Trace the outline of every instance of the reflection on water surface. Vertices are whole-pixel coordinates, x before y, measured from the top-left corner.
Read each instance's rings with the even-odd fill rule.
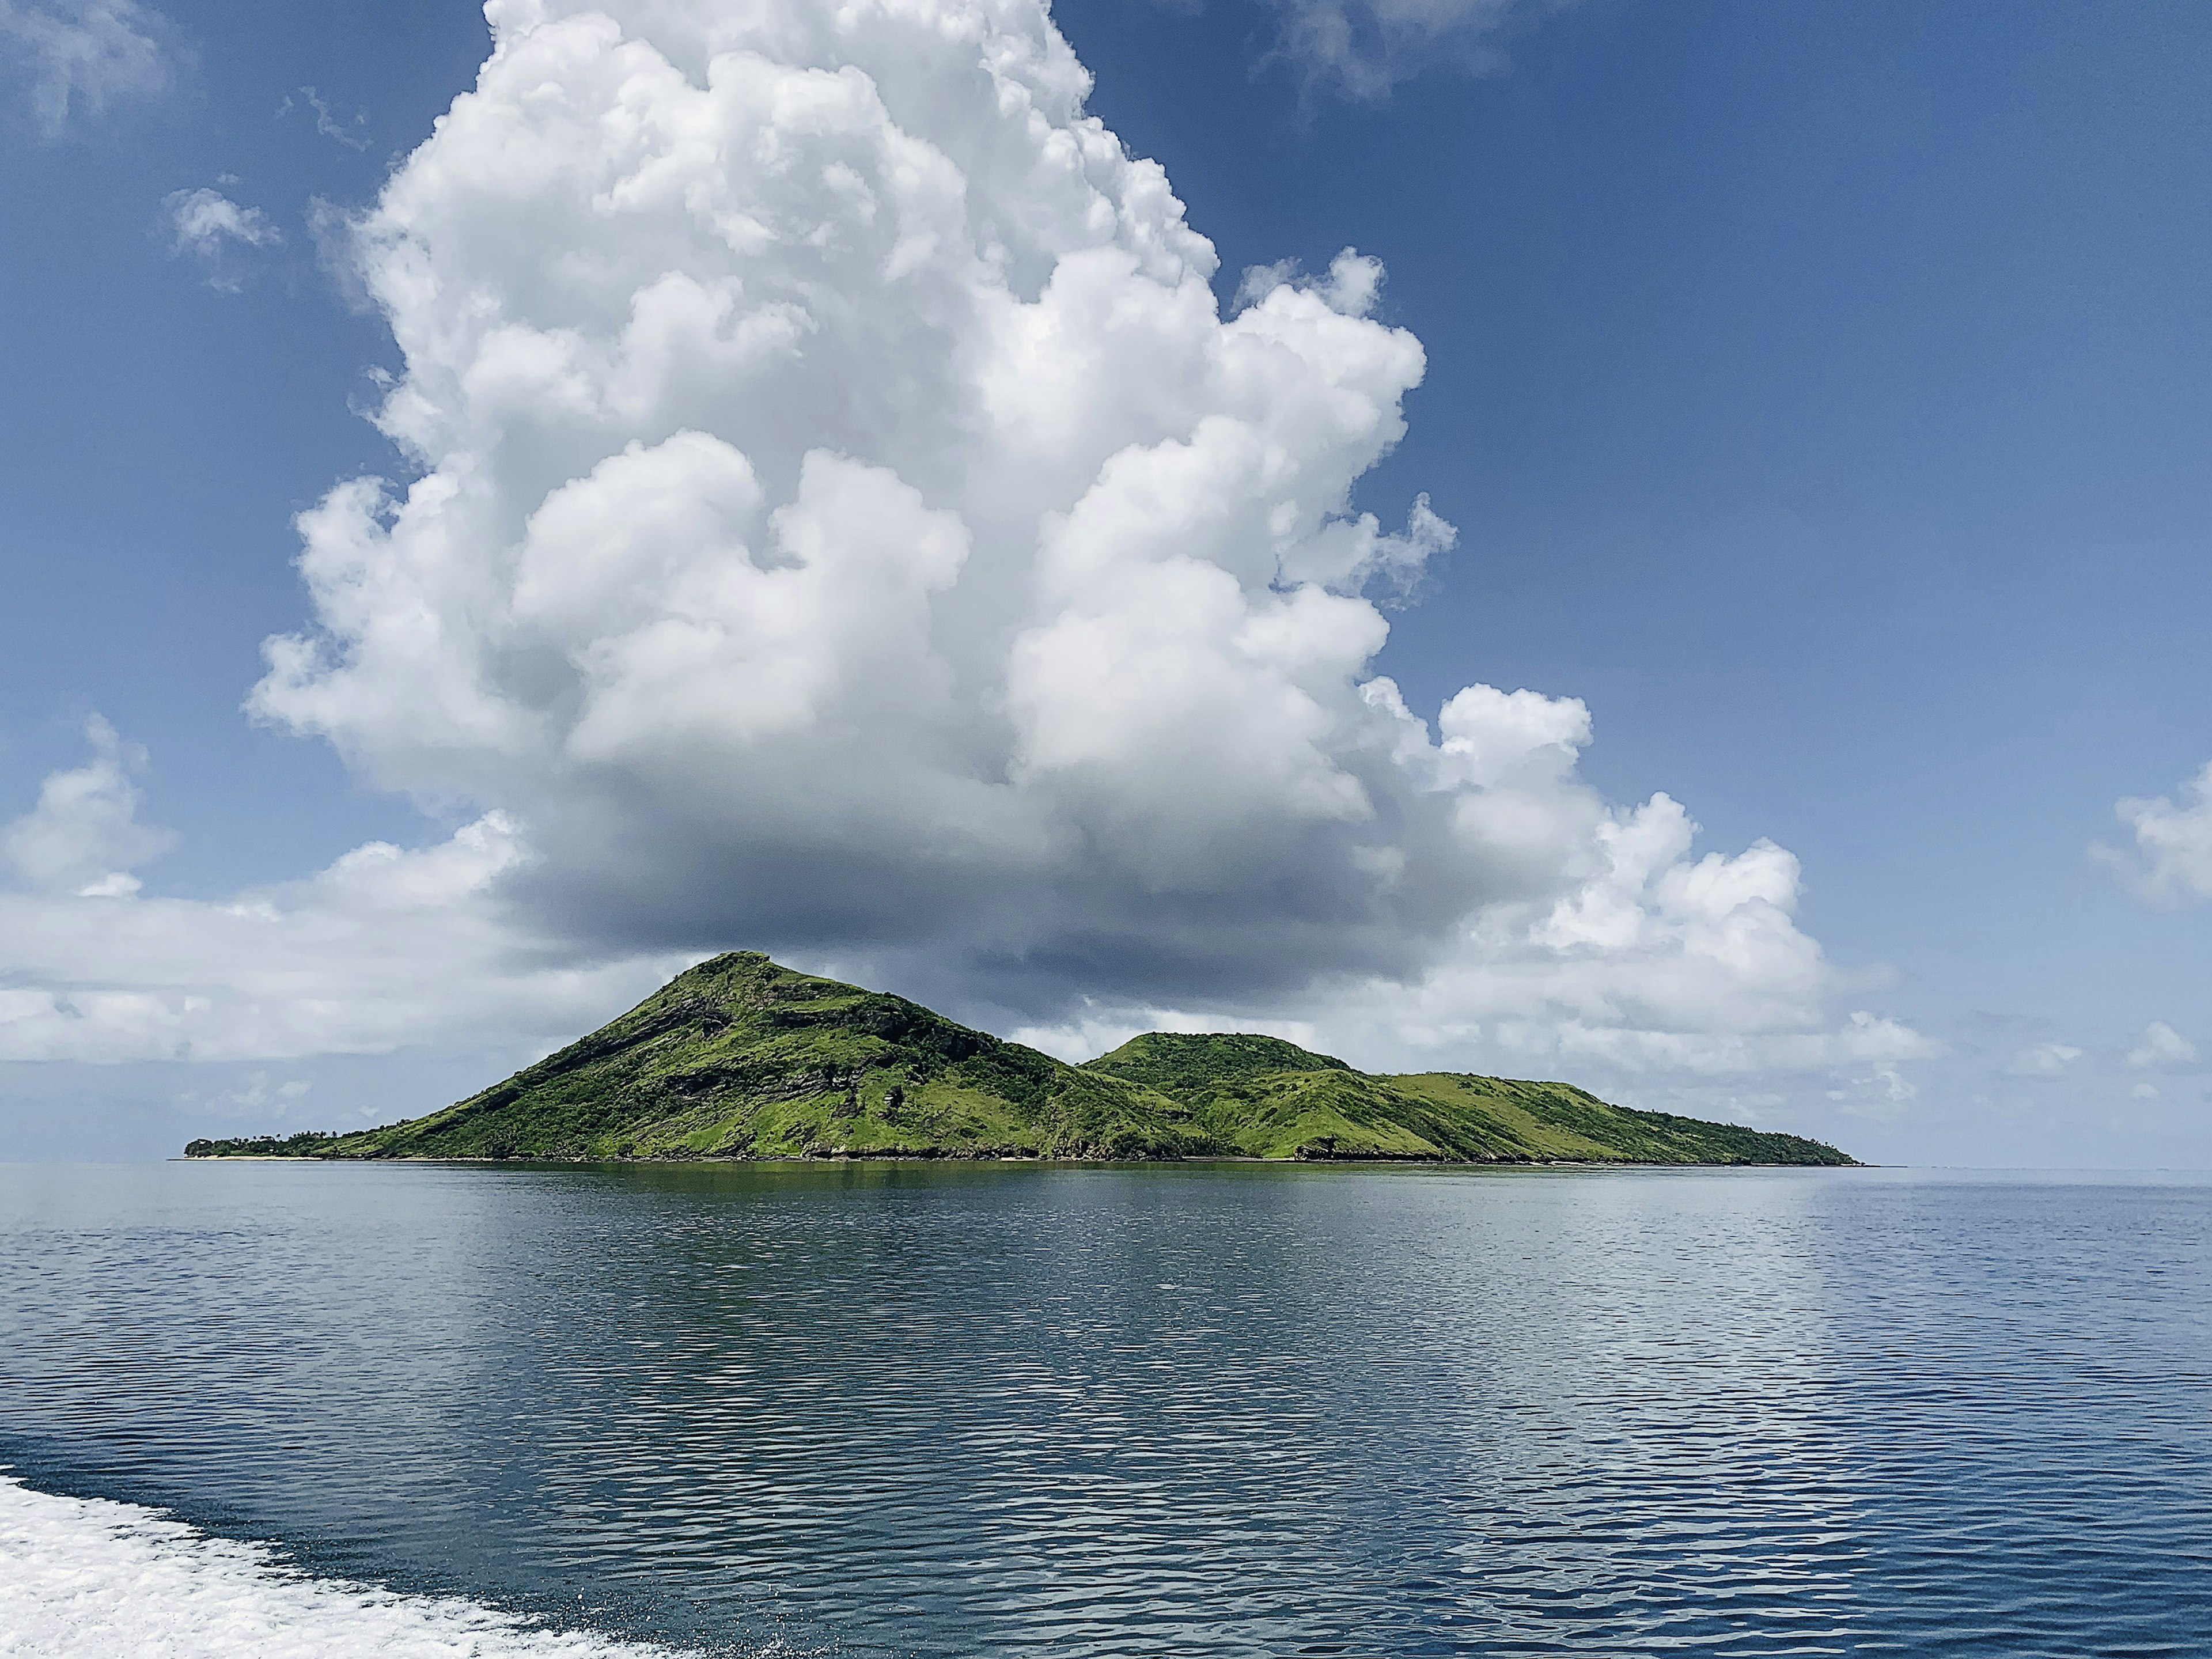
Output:
[[[1944,1181],[1869,1171],[1514,1172],[1200,1165],[1146,1169],[907,1164],[514,1168],[258,1164],[0,1172],[0,1458],[46,1489],[164,1504],[214,1530],[279,1540],[307,1567],[706,1645],[869,1655],[2189,1653],[2212,1623],[2212,1463],[2200,1444],[2212,1391],[2212,1189],[2201,1185]]]

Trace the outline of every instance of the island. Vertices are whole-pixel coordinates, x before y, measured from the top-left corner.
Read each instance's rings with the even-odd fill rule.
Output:
[[[1378,1077],[1269,1036],[1148,1033],[1080,1066],[959,1024],[906,999],[787,969],[757,952],[730,952],[693,967],[619,1018],[481,1093],[427,1116],[358,1132],[191,1141],[188,1158],[575,1161],[920,1158],[1154,1160],[1205,1158],[1449,1163],[1848,1165],[1856,1160],[1816,1139],[1611,1105],[1572,1085],[1449,1073]]]

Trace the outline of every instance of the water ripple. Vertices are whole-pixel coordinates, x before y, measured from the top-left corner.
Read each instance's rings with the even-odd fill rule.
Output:
[[[1930,1181],[1866,1171],[1576,1174],[1200,1166],[1137,1170],[921,1166],[556,1170],[258,1165],[0,1174],[0,1455],[47,1491],[162,1505],[219,1536],[273,1540],[302,1569],[647,1641],[853,1655],[1417,1656],[2148,1655],[2197,1653],[2212,1616],[2212,1463],[2201,1450],[2212,1382],[2212,1189],[2201,1185]]]

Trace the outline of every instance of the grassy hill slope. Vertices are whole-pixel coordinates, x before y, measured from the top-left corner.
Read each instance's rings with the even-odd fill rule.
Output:
[[[1380,1158],[1514,1163],[1573,1161],[1705,1164],[1844,1164],[1851,1160],[1820,1142],[1613,1107],[1571,1086],[1449,1074],[1375,1078],[1273,1037],[1149,1034],[1080,1067],[956,1024],[903,999],[790,971],[757,953],[732,953],[697,965],[616,1021],[489,1090],[432,1115],[358,1133],[191,1142],[188,1156],[574,1159],[844,1157],[1037,1157],[1126,1159],[1224,1155],[1279,1158]]]
[[[1835,1149],[1807,1139],[1613,1106],[1570,1085],[1514,1081],[1456,1073],[1374,1077],[1275,1038],[1154,1034],[1141,1036],[1083,1068],[1143,1084],[1186,1107],[1194,1132],[1245,1157],[1430,1159],[1477,1162],[1627,1162],[1670,1164],[1844,1164],[1852,1161]]]

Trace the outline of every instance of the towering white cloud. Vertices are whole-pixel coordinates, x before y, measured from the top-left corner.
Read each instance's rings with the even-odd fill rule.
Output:
[[[1217,263],[1162,175],[1083,111],[1089,80],[1036,0],[492,0],[493,56],[355,230],[353,257],[406,356],[379,420],[422,469],[413,483],[349,482],[301,520],[314,629],[270,642],[258,713],[331,741],[376,781],[512,822],[536,855],[511,881],[574,937],[642,948],[751,944],[832,953],[923,990],[1054,1021],[1094,1009],[1389,1005],[1414,1039],[1508,1038],[1649,1064],[1817,1063],[1918,1042],[1881,1021],[1832,1024],[1832,974],[1793,918],[1798,866],[1778,848],[1693,858],[1688,816],[1663,795],[1633,811],[1609,807],[1576,774],[1590,719],[1579,702],[1473,685],[1425,721],[1371,665],[1389,629],[1366,588],[1404,578],[1453,533],[1420,499],[1395,533],[1352,506],[1352,486],[1403,434],[1401,400],[1425,373],[1419,343],[1373,316],[1382,267],[1347,249],[1322,280],[1261,272],[1224,315],[1210,285]]]
[[[2141,897],[2154,904],[2181,906],[2212,898],[2212,763],[2209,763],[2185,785],[2179,805],[2169,797],[2121,799],[2114,807],[2116,816],[2132,830],[2136,846],[2126,852],[2098,845],[2092,854],[2110,866]]]
[[[31,115],[48,140],[60,138],[79,120],[99,119],[115,102],[156,96],[167,88],[174,76],[174,54],[166,43],[172,31],[162,15],[137,0],[0,0],[0,64],[11,65],[27,86]]]
[[[1592,716],[1578,700],[1473,684],[1425,716],[1374,665],[1389,630],[1370,591],[1401,592],[1455,532],[1418,496],[1394,529],[1353,505],[1352,486],[1403,434],[1401,400],[1425,372],[1419,342],[1376,317],[1382,265],[1348,249],[1320,276],[1268,267],[1219,307],[1213,258],[1161,174],[1083,112],[1089,81],[1036,0],[493,0],[491,59],[353,231],[352,257],[406,358],[378,416],[418,472],[343,483],[301,520],[313,626],[274,641],[252,706],[463,825],[417,852],[372,843],[313,877],[211,903],[141,896],[133,872],[163,841],[138,823],[131,757],[105,726],[2,842],[15,890],[0,894],[0,1060],[273,1059],[578,1030],[707,950],[754,945],[877,981],[1069,1049],[1128,1024],[1274,1024],[1371,1061],[1497,1059],[1706,1075],[1841,1067],[1893,1099],[1928,1043],[1894,1021],[1843,1010],[1837,975],[1796,921],[1798,864],[1771,843],[1699,855],[1689,814],[1668,796],[1616,807],[1579,776]]]

